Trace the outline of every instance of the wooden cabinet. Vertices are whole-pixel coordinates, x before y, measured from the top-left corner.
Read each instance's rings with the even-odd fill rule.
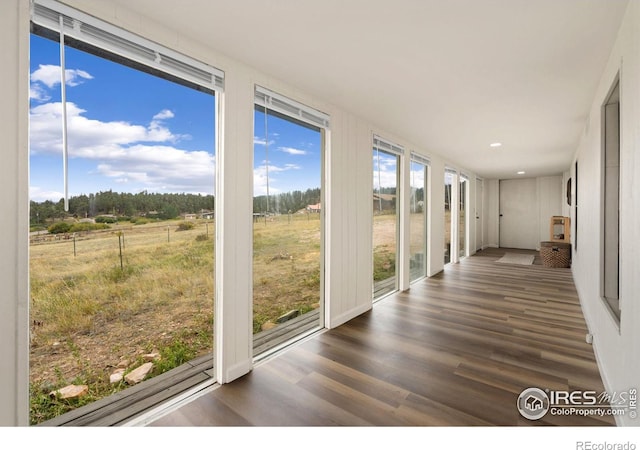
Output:
[[[552,216],[550,222],[550,241],[557,242],[563,242],[570,243],[570,218],[562,216]]]

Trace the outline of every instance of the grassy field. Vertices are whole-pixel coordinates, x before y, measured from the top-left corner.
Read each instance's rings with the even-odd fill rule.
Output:
[[[30,320],[32,324],[30,357],[31,421],[37,423],[126,388],[126,383],[110,385],[109,376],[123,360],[135,363],[146,353],[160,352],[165,362],[155,367],[152,377],[213,350],[214,272],[214,242],[215,226],[213,222],[195,221],[192,229],[180,230],[181,220],[135,225],[125,222],[107,230],[85,233],[81,236],[34,241],[30,247],[30,275],[31,291]],[[320,306],[320,224],[319,215],[284,215],[254,223],[254,322],[254,332],[260,331],[265,323],[275,324],[279,316],[293,310],[303,313]],[[90,394],[78,401],[62,401],[49,398],[49,392],[71,383],[90,386]]]
[[[30,308],[31,336],[30,360],[31,422],[35,424],[127,388],[126,383],[109,384],[109,375],[125,360],[134,369],[146,353],[158,352],[163,356],[152,372],[154,376],[213,350],[214,272],[214,244],[215,226],[213,221],[195,221],[192,229],[180,230],[181,220],[134,225],[127,222],[67,239],[34,241],[30,247],[30,272],[31,294]],[[319,307],[321,287],[321,223],[319,215],[294,214],[259,219],[254,223],[253,242],[253,330],[256,334],[266,325],[275,324],[280,316],[294,310],[301,314]],[[375,217],[375,237],[374,258],[378,277],[395,271],[395,215]],[[49,392],[72,383],[89,385],[89,394],[79,400],[68,401],[49,398]]]
[[[397,235],[396,214],[374,215],[373,243],[374,255],[374,281],[380,281],[395,275],[395,265],[397,242]],[[412,258],[419,253],[424,253],[426,231],[424,225],[425,216],[421,213],[412,213],[410,217],[410,254]]]
[[[30,303],[31,341],[30,356],[31,422],[37,423],[125,388],[125,384],[110,385],[109,376],[117,365],[126,360],[133,364],[146,353],[161,352],[164,362],[155,367],[155,375],[212,350],[213,299],[214,283],[213,223],[199,223],[191,230],[179,231],[179,221],[138,225],[120,225],[72,239],[32,244],[30,248],[30,269],[31,299]],[[48,392],[72,383],[89,385],[89,394],[76,403],[49,399]]]
[[[303,314],[319,306],[320,298],[321,228],[320,214],[291,214],[259,219],[254,223],[253,242],[253,327],[254,333],[260,332],[264,324],[274,324],[278,317],[293,310]]]
[[[388,279],[396,274],[396,269],[397,235],[396,214],[383,214],[374,216],[373,227],[373,280],[376,282]]]

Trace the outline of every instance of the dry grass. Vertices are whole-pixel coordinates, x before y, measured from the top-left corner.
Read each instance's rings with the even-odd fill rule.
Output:
[[[301,314],[319,306],[320,298],[321,230],[321,223],[319,214],[293,214],[259,220],[254,225],[253,283],[254,313],[253,325],[254,333],[260,331],[263,324],[267,322],[275,322],[278,317],[292,310],[299,310]]]
[[[109,375],[122,360],[134,361],[143,354],[171,347],[176,342],[189,346],[195,356],[212,352],[214,292],[214,223],[197,222],[195,228],[180,231],[180,220],[140,225],[117,225],[106,231],[86,233],[73,239],[35,243],[30,246],[31,318],[30,380],[32,388],[32,403],[52,389],[74,382],[90,384],[94,399],[110,394],[115,389],[108,384]],[[293,309],[303,313],[320,305],[320,224],[319,215],[283,217],[268,222],[255,224],[254,287],[254,329],[258,332],[264,322],[275,322],[279,316]],[[50,417],[42,412],[42,420]]]
[[[373,222],[373,280],[377,282],[393,277],[396,273],[396,257],[398,241],[397,239],[398,231],[397,229],[396,214],[383,214],[381,215],[374,215]]]
[[[191,231],[177,231],[178,221],[135,226],[117,226],[108,231],[88,233],[75,241],[75,257],[73,239],[30,245],[31,320],[30,381],[32,388],[32,399],[38,395],[71,382],[89,384],[95,399],[108,394],[115,388],[108,385],[109,375],[122,360],[134,361],[143,354],[182,342],[199,355],[212,351],[214,273],[213,224],[200,223]],[[118,231],[122,233],[124,245],[121,267]],[[196,238],[208,231],[210,238],[203,240]]]
[[[90,384],[92,399],[97,400],[127,386],[109,386],[108,377],[122,360],[134,361],[146,353],[172,347],[177,343],[188,346],[195,356],[213,352],[214,262],[214,224],[197,221],[194,229],[178,231],[180,220],[140,225],[117,225],[108,230],[88,233],[75,239],[75,257],[73,239],[31,244],[30,248],[31,318],[30,380],[32,388],[32,406],[51,390],[72,382]],[[254,293],[254,332],[259,332],[264,322],[275,322],[278,317],[292,310],[306,312],[320,305],[321,223],[319,215],[294,215],[276,217],[254,223],[253,289]],[[380,216],[375,218],[376,254],[395,262],[395,216]],[[41,411],[34,423],[47,418],[47,413]],[[123,248],[121,267],[120,244]]]

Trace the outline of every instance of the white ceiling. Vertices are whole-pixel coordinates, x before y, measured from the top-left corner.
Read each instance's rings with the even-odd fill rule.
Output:
[[[587,117],[593,96],[617,34],[628,0],[211,0],[111,0],[124,8],[134,10],[195,40],[208,44],[218,51],[358,115],[429,152],[437,153],[486,178],[513,178],[520,169],[530,176],[557,174],[568,168]],[[498,150],[488,147],[495,140],[504,143]]]

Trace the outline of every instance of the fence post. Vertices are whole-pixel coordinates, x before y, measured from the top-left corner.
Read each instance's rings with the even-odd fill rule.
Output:
[[[122,242],[123,241],[121,232],[118,233],[119,248],[119,252],[121,269],[123,272],[123,256],[122,251],[123,247]]]

